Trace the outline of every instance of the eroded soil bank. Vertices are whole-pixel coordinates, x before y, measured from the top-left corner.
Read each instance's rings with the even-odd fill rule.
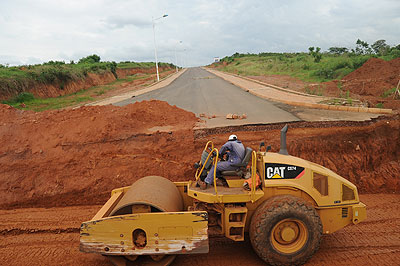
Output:
[[[155,68],[133,68],[125,69],[117,68],[114,75],[110,70],[105,70],[104,73],[89,73],[82,79],[75,80],[59,83],[56,82],[52,83],[45,83],[37,82],[32,80],[28,87],[22,89],[25,91],[31,93],[36,97],[41,98],[48,98],[61,96],[70,94],[96,86],[107,84],[116,80],[115,73],[118,78],[125,78],[126,76],[138,74],[150,74],[154,73],[154,80],[156,79],[155,72]],[[7,89],[0,90],[0,100],[8,100],[18,94],[18,90],[14,89]],[[173,68],[169,67],[160,66],[158,71],[162,72],[167,71],[172,73]]]
[[[129,185],[139,178],[149,175],[160,175],[175,181],[192,179],[194,174],[193,163],[198,160],[201,152],[207,140],[213,140],[217,146],[222,145],[231,133],[237,134],[245,145],[257,149],[260,142],[264,141],[273,147],[272,151],[279,151],[279,130],[284,125],[248,126],[194,131],[193,127],[198,120],[194,114],[160,101],[145,101],[123,107],[109,106],[83,107],[71,110],[49,111],[38,113],[17,110],[5,105],[0,106],[0,193],[2,199],[1,208],[46,207],[76,205],[103,204],[113,188]],[[398,115],[369,122],[299,122],[290,124],[288,136],[288,145],[289,153],[325,166],[331,169],[356,184],[361,193],[400,193],[400,123]]]

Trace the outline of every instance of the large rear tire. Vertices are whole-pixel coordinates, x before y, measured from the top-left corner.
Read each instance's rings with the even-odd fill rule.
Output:
[[[250,226],[250,238],[252,246],[258,255],[266,262],[272,265],[278,266],[289,265],[300,265],[305,263],[318,249],[320,244],[322,233],[322,224],[319,215],[311,204],[300,198],[289,195],[281,195],[272,198],[266,201],[259,206],[253,215]]]

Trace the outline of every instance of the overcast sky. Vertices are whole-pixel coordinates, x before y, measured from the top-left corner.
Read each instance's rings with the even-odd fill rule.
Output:
[[[385,39],[390,46],[400,44],[400,0],[306,0],[222,1],[200,0],[196,1],[104,0],[0,0],[0,64],[20,65],[40,63],[51,60],[75,60],[94,53],[100,55],[103,61],[154,61],[154,51],[152,19],[168,13],[168,17],[157,20],[155,25],[157,46],[159,61],[175,63],[175,48],[179,65],[194,66],[209,64],[216,57],[223,57],[234,53],[285,52],[307,51],[309,46],[318,46],[325,50],[333,46],[342,46],[353,48],[358,37],[371,44],[379,39]]]

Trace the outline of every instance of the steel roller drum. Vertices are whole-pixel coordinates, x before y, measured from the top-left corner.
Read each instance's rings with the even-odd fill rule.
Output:
[[[175,212],[183,210],[183,201],[179,191],[173,182],[161,176],[148,176],[138,180],[134,183],[132,185],[113,210],[109,216],[113,216],[132,213],[132,205],[139,204],[147,205],[152,207],[152,212]]]
[[[183,200],[181,195],[174,183],[167,179],[159,176],[148,176],[138,180],[134,183],[132,185],[112,211],[110,216],[114,216],[128,214],[132,214],[132,205],[146,205],[151,207],[151,212],[175,212],[183,210]],[[117,266],[126,266],[130,265],[143,266],[166,266],[171,264],[177,255],[166,255],[164,256],[155,257],[147,256],[107,256],[112,263]]]

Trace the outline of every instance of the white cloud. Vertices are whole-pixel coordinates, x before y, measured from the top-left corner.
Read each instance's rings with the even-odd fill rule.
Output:
[[[129,17],[111,16],[106,19],[105,22],[107,24],[114,28],[121,28],[127,26],[145,27],[149,27],[153,24],[152,23],[148,18],[147,20],[142,18]]]
[[[57,1],[47,0],[2,0],[0,12],[0,57],[0,63],[20,64],[53,60],[77,60],[81,57],[95,53],[99,54],[103,60],[116,60],[154,61],[154,49],[151,19],[168,13],[168,17],[156,21],[156,33],[159,61],[175,62],[175,48],[180,62],[185,62],[190,65],[202,65],[210,63],[215,55],[221,57],[238,52],[266,52],[307,51],[309,46],[318,46],[325,50],[331,46],[341,46],[354,47],[355,41],[359,38],[371,43],[379,39],[386,39],[388,44],[395,45],[400,44],[400,28],[399,23],[400,1],[394,0],[373,1],[369,0],[333,0],[321,1],[317,0],[257,1],[210,1],[206,0],[186,1],[162,1],[150,0],[146,1],[118,0],[61,0]]]

